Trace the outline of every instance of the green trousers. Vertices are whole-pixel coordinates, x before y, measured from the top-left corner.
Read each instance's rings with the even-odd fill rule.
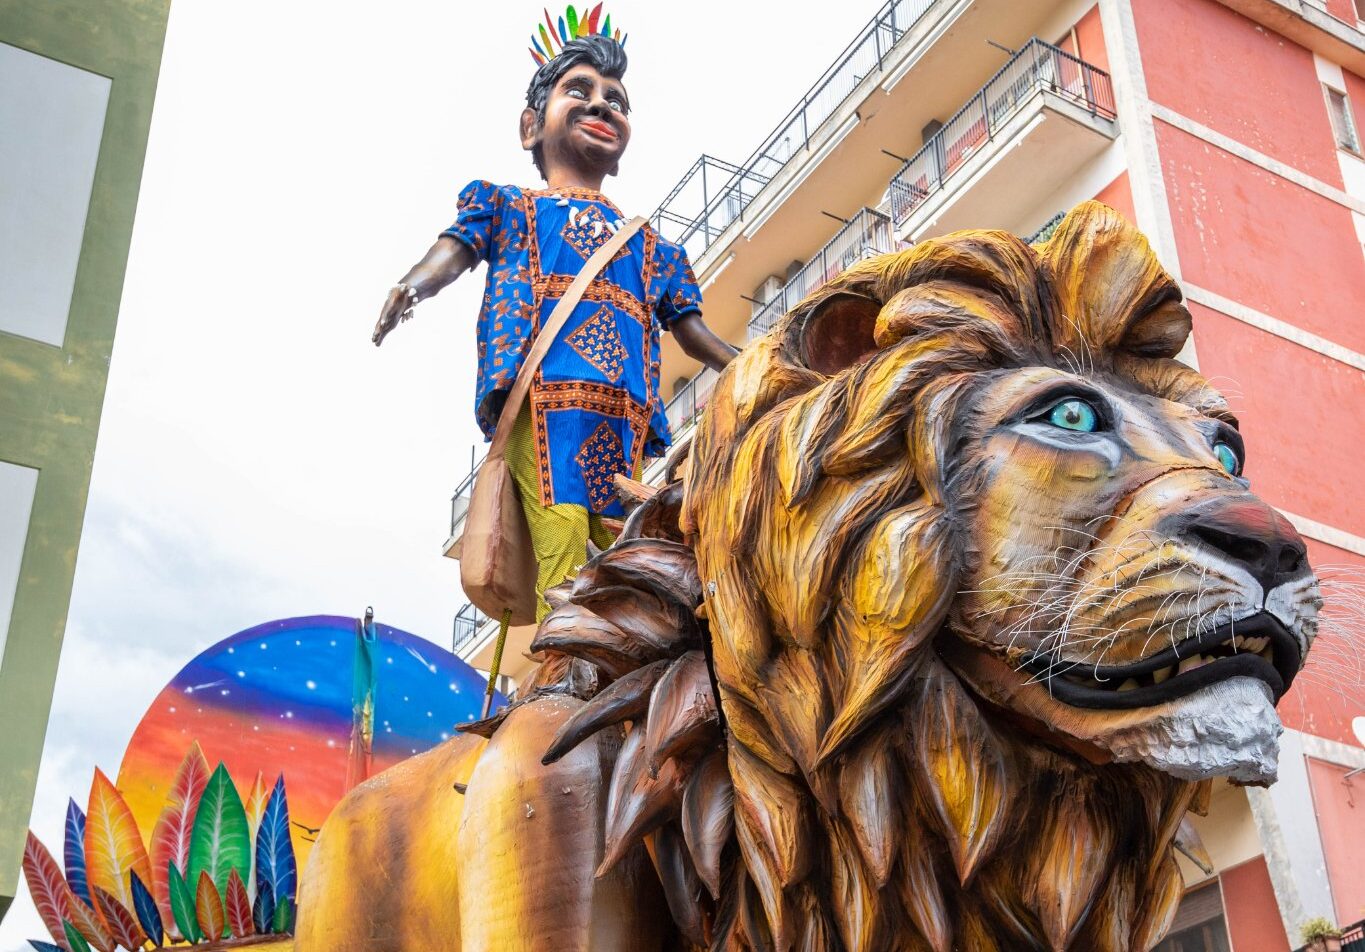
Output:
[[[587,546],[590,539],[599,549],[607,549],[615,539],[605,527],[600,516],[577,504],[567,503],[545,506],[540,503],[538,468],[529,407],[523,407],[515,423],[506,451],[506,460],[517,489],[530,531],[533,550],[539,566],[536,582],[538,623],[551,610],[543,595],[547,590],[572,577],[587,560]]]

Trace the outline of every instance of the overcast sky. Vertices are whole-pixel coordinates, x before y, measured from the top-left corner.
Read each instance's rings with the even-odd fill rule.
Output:
[[[457,190],[474,177],[535,185],[535,173],[514,132],[533,64],[524,47],[541,11],[534,2],[480,4],[394,0],[384,4],[177,0],[172,8],[65,642],[31,825],[58,854],[67,796],[84,804],[95,765],[114,776],[131,731],[154,696],[194,654],[236,631],[275,618],[320,613],[357,615],[372,603],[380,620],[447,645],[459,595],[456,562],[440,558],[452,489],[464,473],[477,432],[473,422],[474,321],[484,273],[469,276],[417,311],[377,352],[368,337],[384,294],[452,218]],[[621,173],[605,189],[627,214],[648,214],[702,151],[736,162],[746,158],[877,9],[874,0],[844,4],[696,1],[683,5],[620,0],[609,9],[629,36],[633,137]],[[0,929],[0,951],[17,952],[45,932],[22,889]]]

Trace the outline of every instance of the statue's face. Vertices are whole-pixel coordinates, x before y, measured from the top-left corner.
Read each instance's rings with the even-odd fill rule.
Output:
[[[591,65],[579,64],[567,71],[556,83],[547,100],[544,119],[534,130],[530,142],[524,141],[525,148],[541,145],[547,170],[558,164],[605,174],[614,173],[630,139],[629,102],[621,81],[600,75]]]
[[[970,404],[961,431],[969,434],[955,485],[971,495],[956,502],[976,515],[964,522],[969,538],[962,590],[951,622],[970,651],[994,659],[993,674],[973,676],[1008,706],[1123,759],[1140,759],[1187,780],[1223,774],[1250,783],[1274,779],[1279,723],[1274,707],[1302,666],[1315,634],[1320,599],[1303,540],[1284,518],[1248,490],[1242,441],[1233,426],[1180,404],[1136,392],[1115,379],[1041,368],[1000,373]]]

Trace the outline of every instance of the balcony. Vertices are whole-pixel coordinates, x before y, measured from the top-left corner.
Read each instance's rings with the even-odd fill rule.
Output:
[[[695,262],[796,155],[809,148],[826,122],[835,116],[869,76],[883,74],[892,49],[936,7],[948,6],[940,0],[888,0],[751,156],[739,167],[704,154],[671,190],[651,219],[661,235],[685,247]]]
[[[889,194],[890,207],[899,234],[916,240],[965,227],[1007,227],[1068,179],[1117,135],[1115,106],[1108,74],[1035,37],[1016,53],[892,178]]]
[[[475,640],[484,626],[490,623],[490,619],[470,603],[466,603],[457,612],[454,619],[451,652],[457,656],[462,656],[462,652],[470,646]]]

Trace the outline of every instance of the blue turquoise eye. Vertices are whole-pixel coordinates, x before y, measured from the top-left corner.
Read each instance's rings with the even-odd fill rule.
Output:
[[[1088,403],[1080,399],[1072,398],[1061,401],[1050,410],[1047,417],[1049,423],[1060,428],[1081,432],[1095,432],[1099,427],[1099,419],[1096,410]]]
[[[1230,474],[1236,475],[1239,468],[1240,461],[1235,451],[1225,441],[1214,444],[1213,451],[1222,467]]]

